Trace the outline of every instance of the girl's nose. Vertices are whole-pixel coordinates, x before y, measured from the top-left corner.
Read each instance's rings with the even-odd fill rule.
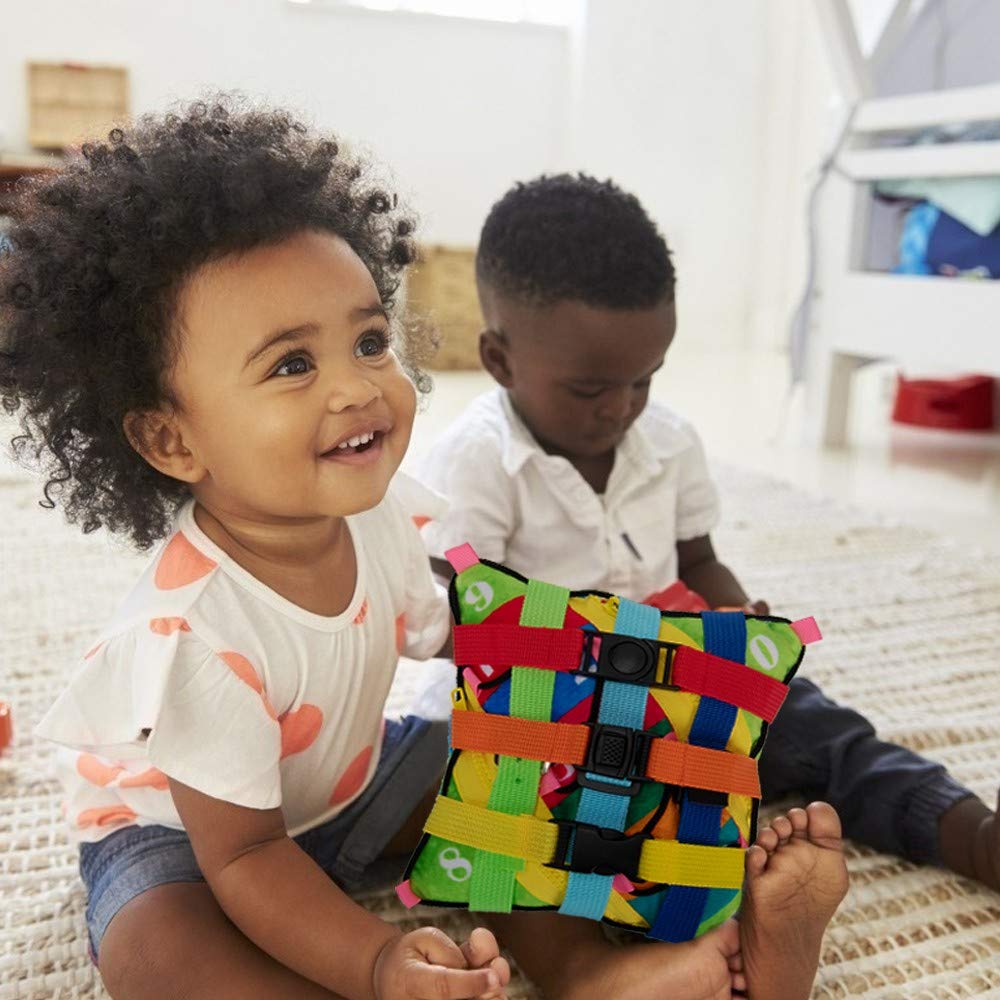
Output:
[[[335,377],[328,396],[328,409],[333,413],[339,413],[351,408],[363,408],[375,400],[382,397],[382,392],[376,384],[367,378],[353,374],[349,376]]]

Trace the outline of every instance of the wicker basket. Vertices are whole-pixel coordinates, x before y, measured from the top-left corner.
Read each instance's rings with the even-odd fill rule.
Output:
[[[127,116],[129,108],[128,70],[122,67],[68,63],[29,62],[28,66],[29,140],[34,148],[61,150],[78,144],[85,139],[98,137],[107,132],[111,125]]]
[[[470,248],[438,246],[421,246],[418,261],[408,276],[407,301],[411,314],[434,325],[442,341],[438,351],[427,367],[439,370],[472,370],[481,368],[478,349],[478,343],[481,321],[474,274],[475,250]]]

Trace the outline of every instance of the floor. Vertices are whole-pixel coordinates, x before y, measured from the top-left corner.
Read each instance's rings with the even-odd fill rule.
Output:
[[[689,418],[700,431],[711,459],[755,470],[795,484],[811,493],[834,496],[851,505],[928,526],[1000,553],[1000,434],[959,434],[894,426],[889,419],[893,387],[893,369],[875,364],[856,376],[849,448],[819,450],[802,443],[804,403],[801,393],[788,394],[786,359],[779,353],[732,352],[722,356],[676,347],[653,386],[652,395]],[[435,390],[425,412],[418,416],[412,451],[417,454],[472,398],[492,384],[482,372],[437,372]]]

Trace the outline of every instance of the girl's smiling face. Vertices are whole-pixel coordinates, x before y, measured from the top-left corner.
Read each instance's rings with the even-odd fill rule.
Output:
[[[152,435],[145,420],[142,453],[159,470],[189,483],[196,499],[208,508],[253,520],[295,520],[349,515],[378,505],[405,453],[415,413],[416,393],[391,347],[391,324],[369,271],[347,242],[332,233],[310,231],[202,266],[187,283],[178,302],[178,357],[169,379],[177,408],[160,418]]]

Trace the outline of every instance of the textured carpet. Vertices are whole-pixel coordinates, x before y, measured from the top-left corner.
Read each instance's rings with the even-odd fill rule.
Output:
[[[832,697],[855,704],[872,718],[882,734],[947,764],[959,779],[992,803],[1000,775],[1000,718],[996,709],[1000,666],[1000,572],[994,560],[930,534],[813,499],[782,485],[724,469],[719,476],[729,519],[715,537],[717,549],[756,596],[766,597],[779,614],[817,616],[826,641],[810,650],[805,669]],[[49,776],[49,750],[31,738],[31,728],[60,688],[69,665],[135,577],[139,561],[101,536],[85,537],[36,505],[37,489],[18,474],[0,473],[0,698],[13,704],[16,740],[0,760],[0,1000],[105,996],[86,952],[83,897],[74,854],[64,835],[58,787]],[[921,1000],[1000,996],[1000,896],[943,872],[851,847],[851,892],[827,933],[814,998],[903,998]],[[366,905],[401,927],[432,920],[458,937],[470,926],[462,914],[402,909],[389,891],[365,898]],[[394,690],[389,709],[406,707],[418,679],[415,671],[405,671]],[[512,998],[536,995],[520,976],[511,987]]]

